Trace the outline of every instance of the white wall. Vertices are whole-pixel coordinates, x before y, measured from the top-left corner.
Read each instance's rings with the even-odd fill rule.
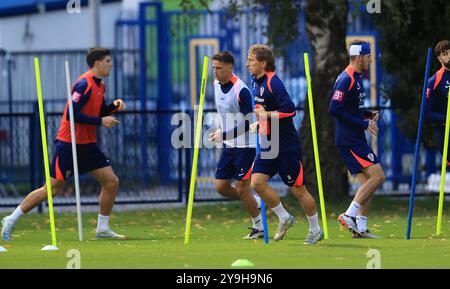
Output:
[[[48,50],[73,49],[86,49],[91,47],[91,34],[89,30],[89,12],[87,6],[82,6],[80,14],[68,14],[66,10],[60,10],[28,15],[23,15],[5,18],[0,18],[0,48],[9,51],[25,51]],[[111,48],[114,47],[114,38],[115,22],[119,17],[122,4],[119,2],[100,5],[99,13],[100,15],[100,46]]]

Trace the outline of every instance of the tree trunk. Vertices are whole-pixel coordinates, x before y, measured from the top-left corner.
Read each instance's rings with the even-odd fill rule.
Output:
[[[312,90],[314,102],[316,125],[324,194],[327,199],[337,199],[346,196],[348,192],[348,185],[347,170],[334,143],[334,137],[335,127],[334,118],[328,113],[328,109],[333,85],[340,72],[345,69],[348,61],[345,42],[348,10],[348,1],[316,0],[307,2],[306,9],[306,25],[308,36],[312,47],[313,57],[310,61],[311,67]],[[310,191],[317,194],[317,179],[314,156],[308,101],[306,100],[304,105],[305,109],[301,131],[302,153],[305,177],[305,183]]]

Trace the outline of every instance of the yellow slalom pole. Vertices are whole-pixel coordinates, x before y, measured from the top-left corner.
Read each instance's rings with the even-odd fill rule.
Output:
[[[208,70],[209,57],[205,56],[204,55],[203,62],[202,79],[199,105],[195,138],[194,152],[190,182],[189,197],[187,215],[186,221],[185,240],[185,244],[189,243],[190,230],[191,224],[192,213],[194,197],[196,177],[197,173],[198,156],[199,152],[200,143],[202,127],[202,119],[203,111],[205,96],[206,85]]]
[[[49,211],[51,232],[52,238],[52,244],[55,248],[57,245],[55,227],[53,206],[52,195],[52,189],[50,177],[49,162],[47,146],[46,128],[45,124],[44,115],[43,99],[42,94],[40,74],[39,63],[39,58],[34,58],[35,69],[36,77],[36,85],[38,97],[39,114],[40,120],[41,135],[43,156],[45,172]]]
[[[448,147],[449,140],[450,112],[450,88],[449,91],[449,96],[448,94],[446,121],[445,132],[443,152],[442,160],[441,175],[440,191],[438,211],[437,224],[436,231],[436,235],[440,235],[441,231],[442,218],[443,210],[444,192],[445,184],[445,179],[447,163]]]
[[[304,53],[304,58],[305,72],[307,80],[308,94],[308,101],[310,114],[311,128],[313,141],[313,145],[315,161],[316,172],[318,184],[319,195],[321,210],[321,215],[323,224],[324,238],[328,240],[327,216],[326,218],[325,203],[324,201],[323,190],[321,172],[320,161],[318,147],[316,131],[315,117],[314,112],[314,107],[312,95],[311,80],[309,64],[309,60],[308,53]]]

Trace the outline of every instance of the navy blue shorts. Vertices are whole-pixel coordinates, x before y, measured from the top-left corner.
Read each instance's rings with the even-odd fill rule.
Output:
[[[271,178],[278,173],[282,180],[286,185],[290,187],[295,186],[302,186],[304,182],[303,166],[301,160],[301,151],[294,151],[292,152],[280,152],[276,158],[272,159],[261,159],[259,154],[258,156],[257,154],[251,174],[260,173],[267,175]]]
[[[55,143],[55,151],[50,169],[50,174],[52,178],[63,181],[67,180],[71,176],[73,175],[73,168],[72,147],[71,143],[64,142],[57,140]],[[87,144],[77,145],[78,169],[80,175],[87,172],[97,169],[110,166],[109,160],[107,158],[100,150],[94,142],[93,144]]]
[[[255,156],[256,152],[255,148],[223,148],[217,167],[215,178],[218,179],[226,179],[245,180],[249,179],[251,175],[251,169]]]
[[[375,154],[371,148],[368,144],[344,146],[337,145],[345,164],[352,175],[357,174],[361,172],[363,168],[366,168],[372,165],[379,163],[378,157]]]

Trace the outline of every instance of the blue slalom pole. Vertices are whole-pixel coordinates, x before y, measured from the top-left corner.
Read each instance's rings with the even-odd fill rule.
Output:
[[[424,113],[427,86],[429,74],[430,65],[432,54],[432,48],[428,48],[426,66],[424,80],[422,95],[420,111],[418,131],[417,136],[415,150],[415,156],[413,169],[413,173],[411,187],[410,200],[408,216],[408,222],[407,226],[406,239],[409,240],[410,238],[411,230],[412,216],[414,204],[415,190],[416,182],[417,168],[419,161],[419,155],[420,143],[422,132],[422,128]]]
[[[268,234],[267,220],[266,213],[266,207],[264,202],[262,198],[261,199],[261,212],[263,225],[264,233],[264,241],[267,245],[269,243]],[[254,104],[253,85],[254,87],[253,79],[254,78],[250,77],[251,81],[251,85],[250,92],[252,104],[252,109],[253,111],[255,104]],[[257,131],[256,136],[256,154],[257,156],[260,152],[259,135]]]

